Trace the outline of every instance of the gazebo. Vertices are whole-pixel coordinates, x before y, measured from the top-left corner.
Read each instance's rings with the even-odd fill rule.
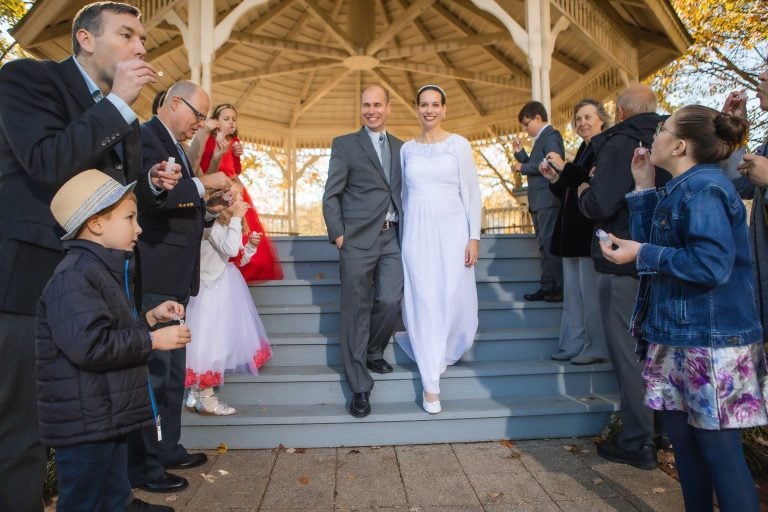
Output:
[[[189,78],[202,84],[212,95],[212,104],[227,102],[238,106],[240,131],[245,140],[279,151],[284,172],[291,185],[300,173],[296,151],[307,148],[328,148],[332,137],[359,127],[360,92],[367,84],[380,83],[390,89],[393,105],[388,128],[401,137],[412,137],[418,127],[413,107],[415,89],[426,83],[439,83],[448,93],[448,116],[445,127],[473,139],[485,139],[519,130],[516,113],[527,100],[541,100],[550,110],[553,123],[561,128],[568,122],[573,103],[586,96],[607,99],[629,84],[645,78],[684,52],[692,40],[667,0],[127,0],[142,9],[144,25],[148,32],[147,59],[165,73],[161,83],[145,89],[137,105],[140,116],[147,119],[154,94],[179,79]],[[71,53],[70,30],[73,16],[87,1],[38,0],[12,32],[20,46],[37,57],[61,60]]]

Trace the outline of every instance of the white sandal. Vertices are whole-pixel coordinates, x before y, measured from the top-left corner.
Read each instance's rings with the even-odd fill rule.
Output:
[[[208,416],[208,415],[225,416],[232,415],[237,413],[237,410],[220,401],[211,388],[200,391],[199,399],[195,406],[197,413]]]

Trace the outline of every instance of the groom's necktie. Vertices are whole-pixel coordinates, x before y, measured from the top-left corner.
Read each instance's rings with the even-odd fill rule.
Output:
[[[388,183],[390,182],[391,166],[391,154],[388,147],[386,135],[383,133],[379,135],[379,142],[381,158],[381,162],[385,177]]]

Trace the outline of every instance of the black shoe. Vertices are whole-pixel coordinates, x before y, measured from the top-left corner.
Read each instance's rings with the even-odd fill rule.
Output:
[[[369,399],[370,392],[362,392],[360,393],[354,393],[350,404],[349,411],[351,415],[357,418],[361,418],[370,414],[371,410]]]
[[[527,301],[541,301],[545,299],[549,293],[541,288],[535,292],[531,294],[525,294],[523,298]]]
[[[648,470],[656,469],[658,464],[656,450],[652,443],[643,446],[638,450],[632,451],[623,448],[615,442],[605,442],[597,446],[597,452],[603,458],[612,462],[627,464],[641,469]]]
[[[383,374],[390,373],[393,371],[393,367],[384,359],[377,359],[375,360],[369,361],[368,360],[366,364],[367,368],[376,373]]]
[[[208,461],[207,455],[204,453],[192,453],[187,455],[187,459],[183,461],[176,464],[167,466],[167,469],[188,469],[200,466],[204,464]]]
[[[143,490],[148,492],[159,493],[174,492],[184,490],[188,485],[188,480],[182,477],[168,473],[164,473],[164,475],[152,482],[149,482],[139,486],[138,487]]]
[[[126,507],[126,512],[174,512],[175,509],[169,506],[161,505],[156,505],[147,503],[137,498],[133,498],[135,499]]]
[[[672,449],[672,444],[670,438],[665,434],[656,434],[653,439],[654,445],[657,450],[664,450],[668,451]]]
[[[547,292],[543,300],[547,302],[558,303],[562,303],[564,298],[562,290],[554,290],[554,291]]]

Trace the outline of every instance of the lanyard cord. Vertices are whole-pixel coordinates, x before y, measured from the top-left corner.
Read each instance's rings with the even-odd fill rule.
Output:
[[[154,420],[159,432],[159,414],[150,378],[149,371],[147,368],[147,384]],[[131,301],[131,296],[129,282],[129,260],[126,259],[124,268],[125,288],[126,295],[128,299],[132,304],[132,311],[133,319],[137,321],[138,313],[136,309],[135,302]]]

